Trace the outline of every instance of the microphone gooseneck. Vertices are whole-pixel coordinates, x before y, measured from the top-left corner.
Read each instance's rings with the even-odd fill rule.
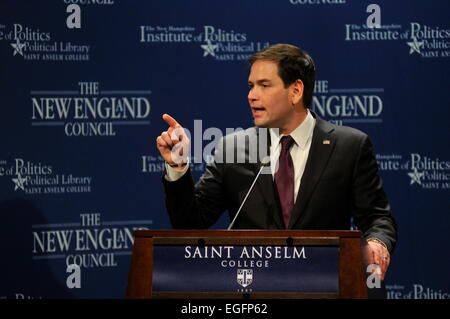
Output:
[[[261,166],[258,172],[258,173],[254,179],[252,184],[240,206],[235,216],[227,229],[227,230],[231,230],[234,225],[235,222],[246,201],[254,186],[256,182],[264,167],[270,165],[270,158],[269,156],[265,156],[261,161]]]

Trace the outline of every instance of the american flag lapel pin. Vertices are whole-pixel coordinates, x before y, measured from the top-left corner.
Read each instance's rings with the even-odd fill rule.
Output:
[[[331,141],[327,139],[325,139],[324,141],[323,139],[323,144],[326,145],[330,145],[331,143]]]

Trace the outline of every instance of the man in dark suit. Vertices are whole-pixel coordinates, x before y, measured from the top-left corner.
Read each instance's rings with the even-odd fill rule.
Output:
[[[311,105],[315,78],[315,67],[312,59],[307,53],[292,45],[278,44],[262,50],[249,58],[251,68],[248,82],[250,87],[248,98],[256,127],[225,136],[217,145],[214,160],[207,165],[205,173],[195,186],[188,165],[177,160],[175,155],[185,155],[190,143],[180,124],[166,113],[163,117],[170,127],[157,138],[157,147],[166,162],[166,171],[163,181],[166,193],[166,203],[172,224],[176,228],[207,228],[213,225],[225,210],[229,211],[230,219],[234,218],[260,169],[266,172],[260,175],[235,221],[234,229],[324,229],[335,230],[350,229],[352,222],[361,230],[366,241],[364,252],[367,263],[380,265],[379,272],[383,280],[390,261],[390,255],[396,244],[396,227],[378,172],[378,167],[372,151],[372,145],[367,135],[355,129],[333,125],[321,119],[307,108]],[[266,162],[266,155],[270,157],[270,169],[262,168],[262,162]]]

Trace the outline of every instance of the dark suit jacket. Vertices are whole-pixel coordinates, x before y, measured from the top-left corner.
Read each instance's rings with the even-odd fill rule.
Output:
[[[372,151],[372,145],[367,135],[356,129],[334,125],[323,120],[312,113],[316,120],[311,147],[288,229],[319,230],[341,230],[350,229],[352,221],[363,233],[364,238],[375,237],[385,242],[390,252],[394,250],[396,240],[396,224],[390,212],[390,207],[378,173],[378,166]],[[244,155],[249,160],[249,145],[256,145],[263,129],[270,142],[270,136],[265,129],[253,127],[247,130],[225,136],[218,144],[216,148],[215,160],[207,166],[204,174],[195,186],[189,169],[181,179],[174,182],[163,181],[166,194],[166,204],[173,227],[194,229],[207,228],[213,225],[224,211],[228,211],[232,220],[258,172],[260,168],[261,163],[220,163],[219,158],[226,158],[228,152]],[[235,222],[234,229],[284,229],[278,197],[271,174],[261,174]],[[245,143],[235,143],[245,137]],[[264,157],[264,153],[258,157],[258,162]]]

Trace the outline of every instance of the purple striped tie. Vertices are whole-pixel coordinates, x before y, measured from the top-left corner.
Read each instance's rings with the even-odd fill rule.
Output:
[[[284,223],[286,228],[288,227],[291,217],[294,204],[294,171],[293,162],[289,151],[294,142],[294,140],[290,135],[281,137],[281,142],[282,146],[279,158],[279,163],[278,169],[275,174],[275,181],[280,201]]]

